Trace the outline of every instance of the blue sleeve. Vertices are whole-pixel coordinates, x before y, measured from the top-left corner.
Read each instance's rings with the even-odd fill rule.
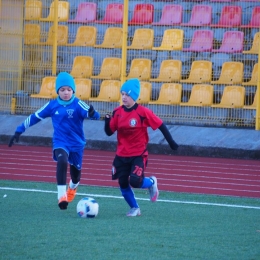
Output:
[[[49,102],[43,106],[43,107],[38,110],[33,114],[32,114],[28,117],[25,120],[22,124],[17,127],[16,132],[22,133],[25,132],[26,129],[36,124],[43,119],[49,116],[47,111],[49,111],[48,106],[50,102]]]

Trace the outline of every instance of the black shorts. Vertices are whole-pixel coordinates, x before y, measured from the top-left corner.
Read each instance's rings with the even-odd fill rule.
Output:
[[[145,169],[146,169],[148,160],[147,155],[136,156],[130,157],[121,157],[116,155],[113,162],[112,171],[112,178],[113,180],[121,178],[129,178],[130,175],[133,174],[137,175],[143,178]]]

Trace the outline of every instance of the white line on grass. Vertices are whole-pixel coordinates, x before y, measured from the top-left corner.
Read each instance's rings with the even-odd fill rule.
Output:
[[[182,204],[203,205],[211,206],[226,207],[235,208],[254,209],[260,210],[260,207],[254,206],[239,205],[229,204],[214,203],[200,202],[188,201],[168,200],[159,199],[156,201],[161,202],[171,203]],[[14,188],[8,187],[0,187],[0,190],[4,190],[21,191],[33,192],[46,193],[58,193],[55,191],[44,190],[32,189]],[[81,196],[98,197],[109,198],[120,199],[124,199],[120,196],[105,195],[97,194],[78,193],[76,194]],[[149,201],[149,199],[141,198],[137,198],[137,200]]]

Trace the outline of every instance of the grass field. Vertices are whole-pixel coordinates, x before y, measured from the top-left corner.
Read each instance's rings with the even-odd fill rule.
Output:
[[[143,190],[134,190],[143,214],[139,217],[129,218],[125,216],[128,209],[117,188],[107,188],[80,186],[76,198],[69,206],[68,210],[64,211],[59,210],[57,203],[56,185],[47,183],[8,181],[0,180],[0,221],[1,225],[0,240],[0,259],[64,259],[68,260],[101,259],[125,260],[136,259],[140,260],[189,259],[230,259],[239,260],[260,259],[260,199],[187,194],[183,193],[161,192],[159,201],[155,203],[149,202],[147,192]],[[82,219],[77,216],[76,211],[77,202],[84,196],[92,196],[99,202],[99,216],[93,219]]]

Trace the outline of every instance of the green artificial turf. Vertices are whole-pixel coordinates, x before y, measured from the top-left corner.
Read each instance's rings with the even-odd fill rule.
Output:
[[[130,259],[146,260],[175,259],[230,259],[239,260],[260,259],[260,199],[199,195],[181,193],[161,192],[158,203],[151,203],[148,199],[147,191],[141,190],[134,190],[142,213],[140,217],[126,217],[128,207],[117,188],[108,188],[80,186],[76,198],[65,211],[61,211],[57,205],[56,185],[47,183],[11,181],[0,180],[0,221],[1,225],[0,240],[0,259],[64,259],[68,260],[101,259],[125,260]],[[89,196],[89,194],[99,202],[99,215],[93,219],[81,219],[76,212],[77,202],[84,196]]]

